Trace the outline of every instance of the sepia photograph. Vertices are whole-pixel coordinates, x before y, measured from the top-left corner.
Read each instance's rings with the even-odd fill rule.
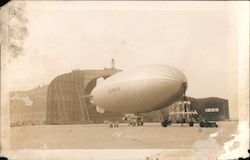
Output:
[[[13,0],[2,6],[0,10],[1,68],[1,91],[0,156],[15,160],[48,160],[52,159],[99,160],[175,160],[223,160],[243,158],[249,158],[249,1],[83,1],[17,1]]]

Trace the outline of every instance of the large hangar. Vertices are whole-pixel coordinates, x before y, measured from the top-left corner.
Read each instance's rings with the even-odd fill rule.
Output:
[[[60,75],[53,79],[51,83],[47,86],[40,87],[27,91],[22,91],[10,92],[10,113],[12,126],[34,124],[70,124],[93,123],[102,123],[106,120],[113,121],[121,120],[123,115],[106,111],[103,113],[96,112],[96,107],[90,102],[90,98],[88,96],[97,84],[98,79],[102,77],[105,79],[114,74],[121,71],[121,70],[114,68],[114,60],[112,60],[111,68],[107,68],[96,70],[74,70],[71,72]],[[196,110],[200,115],[208,120],[225,120],[229,119],[228,100],[217,98],[210,98],[196,99],[190,97],[188,98],[191,103],[191,109]],[[177,102],[163,109],[142,114],[145,122],[160,122],[167,118],[172,111],[181,111],[178,106],[179,102]]]
[[[48,88],[47,97],[47,124],[61,124],[84,123],[99,123],[105,120],[117,120],[122,117],[120,114],[108,112],[102,113],[98,113],[92,103],[90,103],[90,99],[85,95],[89,95],[92,90],[96,85],[97,78],[103,77],[104,79],[120,71],[120,70],[113,68],[103,69],[105,70],[74,70],[70,73],[63,74],[55,78],[50,84]]]

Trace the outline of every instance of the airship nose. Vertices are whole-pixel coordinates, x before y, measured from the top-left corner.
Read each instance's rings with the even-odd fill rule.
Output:
[[[180,84],[180,89],[184,91],[184,93],[187,89],[188,85],[186,77],[181,71],[177,70],[176,73],[176,78],[177,76],[176,81],[177,79],[179,86]]]
[[[176,77],[177,84],[175,84],[179,86],[177,86],[178,90],[179,91],[177,91],[180,96],[183,96],[185,93],[187,89],[188,85],[187,80],[185,76],[181,71],[177,71],[177,79]]]
[[[186,77],[181,71],[175,68],[169,67],[170,68],[166,68],[164,72],[165,72],[163,78],[166,85],[165,84],[166,88],[171,88],[172,93],[176,93],[174,94],[179,96],[177,97],[182,97],[185,93],[187,89],[188,85]]]
[[[187,89],[188,83],[187,85],[187,81],[183,81],[182,84],[181,88],[183,91],[185,93]]]

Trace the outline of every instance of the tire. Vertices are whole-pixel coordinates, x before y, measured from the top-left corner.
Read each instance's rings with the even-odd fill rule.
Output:
[[[167,127],[167,124],[164,124],[163,127]]]
[[[193,122],[189,122],[189,126],[192,127],[193,127],[194,123]]]
[[[163,127],[167,127],[168,126],[168,122],[166,121],[165,121],[161,122],[161,123]]]

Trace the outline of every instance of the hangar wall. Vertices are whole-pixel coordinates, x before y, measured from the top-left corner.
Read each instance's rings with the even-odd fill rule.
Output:
[[[46,120],[47,116],[46,117],[47,111],[47,92],[48,86],[38,86],[38,87],[31,90],[25,91],[20,91],[10,92],[9,96],[10,106],[10,125],[12,126],[27,125],[31,125],[44,124]]]
[[[84,95],[89,95],[92,90],[96,85],[96,80],[101,77],[106,78],[120,71],[116,69],[110,68],[112,69],[96,70],[75,70],[69,73],[64,74],[57,77],[51,82],[48,88],[47,103],[47,124],[60,124],[83,123],[94,123],[103,122],[104,120],[108,120],[117,119],[121,118],[121,115],[116,113],[106,112],[102,114],[97,112],[95,107],[90,103],[90,99]]]
[[[229,120],[229,113],[228,100],[215,97],[210,97],[208,98],[200,98],[202,99],[189,98],[189,100],[191,103],[191,108],[195,110],[203,117],[208,120],[212,121]]]

